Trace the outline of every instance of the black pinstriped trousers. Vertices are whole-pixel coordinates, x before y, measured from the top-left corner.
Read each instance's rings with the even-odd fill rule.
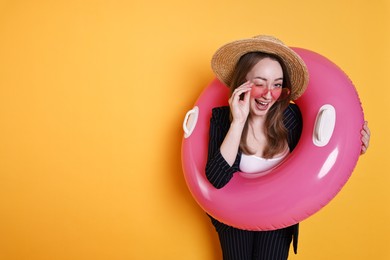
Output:
[[[272,231],[248,231],[230,227],[218,231],[219,238],[222,250],[224,260],[286,260],[288,257],[290,245],[294,231],[292,227],[289,227]]]

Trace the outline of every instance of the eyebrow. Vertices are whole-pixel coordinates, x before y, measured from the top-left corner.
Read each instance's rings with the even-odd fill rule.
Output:
[[[260,79],[266,81],[267,81],[267,79],[259,76],[254,78],[256,79]],[[275,79],[275,81],[279,80],[283,80],[283,77],[282,77]]]

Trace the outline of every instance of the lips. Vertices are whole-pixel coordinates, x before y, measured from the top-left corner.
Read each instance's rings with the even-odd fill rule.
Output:
[[[256,107],[260,110],[266,110],[268,108],[269,104],[269,103],[261,101],[257,99],[255,99],[256,105]]]

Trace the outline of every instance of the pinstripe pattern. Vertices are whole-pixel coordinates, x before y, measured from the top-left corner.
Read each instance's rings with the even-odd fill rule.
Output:
[[[284,260],[288,258],[289,250],[293,232],[293,227],[286,228],[273,231],[247,231],[234,228],[230,228],[218,233],[222,250],[224,260]]]
[[[297,248],[298,228],[298,224],[286,228],[273,231],[247,231],[228,226],[209,216],[218,233],[224,258],[224,260],[236,259],[241,260],[251,259],[272,260],[287,259],[291,239],[293,238],[294,251],[296,254]],[[213,108],[210,123],[208,157],[206,168],[206,175],[211,184],[218,189],[224,187],[238,170],[241,157],[241,152],[239,151],[235,160],[232,166],[227,163],[220,152],[220,147],[229,129],[230,124],[229,115],[229,107]],[[298,142],[302,128],[302,121],[300,111],[296,105],[290,104],[284,113],[284,123],[288,131],[288,143],[291,152]]]

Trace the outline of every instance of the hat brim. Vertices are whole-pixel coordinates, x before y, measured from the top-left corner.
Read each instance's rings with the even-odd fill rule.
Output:
[[[279,56],[284,62],[287,68],[291,82],[291,100],[296,100],[303,94],[306,89],[309,79],[309,77],[306,65],[299,55],[290,48],[277,40],[258,38],[243,39],[228,43],[219,48],[213,56],[211,62],[212,69],[219,80],[227,86],[230,86],[233,72],[240,57],[249,52],[260,52],[272,54]]]

